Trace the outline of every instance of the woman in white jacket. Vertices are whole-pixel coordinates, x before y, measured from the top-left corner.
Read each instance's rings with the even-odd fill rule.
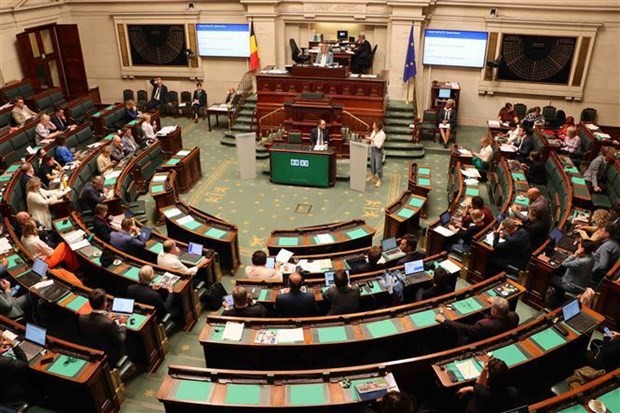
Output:
[[[49,204],[53,203],[60,199],[64,196],[64,191],[48,190],[41,188],[41,180],[37,177],[33,177],[28,180],[26,187],[27,195],[26,199],[28,211],[34,220],[38,221],[48,229],[52,229],[52,217],[49,208]]]

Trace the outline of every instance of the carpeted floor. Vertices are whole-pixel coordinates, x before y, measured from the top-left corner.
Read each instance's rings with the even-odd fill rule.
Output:
[[[258,161],[258,177],[251,181],[240,181],[235,148],[221,145],[219,139],[225,131],[221,128],[208,132],[205,121],[195,124],[185,119],[164,118],[162,123],[166,125],[177,124],[181,126],[185,149],[200,146],[203,176],[190,193],[180,198],[202,210],[228,220],[238,226],[242,265],[238,273],[242,275],[242,268],[249,263],[253,251],[264,247],[271,230],[321,224],[356,218],[362,218],[377,230],[375,244],[382,238],[384,207],[406,189],[409,160],[389,158],[384,167],[384,185],[380,188],[368,185],[365,194],[351,190],[348,183],[339,181],[333,188],[321,189],[274,185],[270,183],[267,175],[261,173],[268,161]],[[204,359],[198,341],[198,336],[205,321],[204,313],[191,333],[177,332],[170,338],[170,352],[157,372],[153,374],[142,374],[127,383],[127,399],[123,405],[122,412],[144,412],[163,411],[163,407],[156,399],[156,393],[169,364],[175,364],[204,367]],[[423,141],[427,151],[425,158],[417,160],[417,164],[430,166],[432,170],[432,189],[429,200],[429,218],[433,220],[446,209],[448,203],[446,195],[449,152],[435,142]],[[459,127],[459,145],[477,150],[479,138],[487,132],[485,127]],[[529,308],[520,304],[518,310],[523,321],[534,313]],[[233,276],[223,276],[223,283],[229,291],[233,283]],[[147,199],[147,208],[153,208],[152,200]],[[344,162],[339,168],[349,168]]]

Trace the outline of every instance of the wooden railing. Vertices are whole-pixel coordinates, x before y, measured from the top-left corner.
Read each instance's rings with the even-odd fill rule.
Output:
[[[231,107],[229,114],[229,129],[234,124],[243,105],[247,97],[253,93],[253,87],[255,76],[255,72],[247,71],[243,76],[238,85],[237,90],[237,94],[241,96],[237,104]]]
[[[261,136],[265,135],[272,131],[274,132],[279,129],[283,126],[286,114],[284,107],[282,107],[271,112],[261,117],[258,121],[258,135]]]
[[[351,113],[347,111],[343,110],[342,113],[342,127],[348,129],[350,132],[359,134],[364,135],[368,134],[370,131],[370,125],[362,120]]]

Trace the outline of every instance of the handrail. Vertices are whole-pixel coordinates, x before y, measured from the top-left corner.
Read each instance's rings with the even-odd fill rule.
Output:
[[[249,71],[244,74],[237,87],[237,94],[241,95],[238,104],[231,108],[231,112],[229,114],[229,127],[233,126],[238,116],[240,109],[243,105],[247,97],[253,93],[253,87],[255,76],[254,72]]]
[[[258,123],[258,132],[259,136],[263,136],[263,131],[279,129],[283,125],[285,118],[285,108],[281,107],[272,111],[265,115],[259,118]]]
[[[342,128],[348,128],[351,132],[359,134],[367,134],[370,129],[370,125],[361,119],[349,112],[343,109],[342,114]]]

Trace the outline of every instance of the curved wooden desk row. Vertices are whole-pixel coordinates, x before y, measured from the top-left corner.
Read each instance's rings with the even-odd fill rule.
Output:
[[[408,176],[408,190],[415,194],[423,197],[427,197],[432,187],[431,184],[431,170],[430,166],[424,165],[419,165],[415,162],[409,163]]]
[[[283,248],[299,255],[322,254],[371,246],[376,230],[367,224],[362,220],[352,220],[316,226],[302,227],[295,229],[282,229],[272,231],[267,243],[269,254],[276,255]]]
[[[240,265],[240,258],[238,240],[238,227],[219,218],[198,210],[180,201],[174,205],[159,210],[165,216],[167,232],[170,237],[186,242],[195,242],[214,250],[218,253],[222,270],[229,273],[234,274]]]
[[[521,339],[526,339],[550,328],[561,310],[557,309],[550,313],[527,322],[513,330],[476,343],[423,356],[381,363],[342,368],[332,368],[320,370],[262,371],[204,369],[176,366],[171,366],[157,396],[164,404],[167,412],[183,413],[187,412],[228,411],[232,408],[236,411],[255,411],[268,409],[272,411],[300,411],[306,408],[310,411],[343,411],[342,398],[333,397],[331,383],[339,383],[346,379],[369,374],[384,375],[388,372],[392,373],[399,387],[422,395],[426,391],[436,391],[437,377],[441,379],[440,384],[452,385],[446,373],[440,368],[467,354],[484,354],[490,350],[501,358],[501,349],[513,344],[521,344]],[[585,350],[588,334],[577,335],[572,331],[567,338],[561,340],[554,346],[543,350],[539,349],[517,364],[513,364],[511,377],[516,382],[531,381],[531,374],[523,373],[522,367],[554,369],[550,363],[557,363],[557,356],[566,357],[566,352],[579,348]],[[297,397],[293,398],[288,386],[310,383],[323,385],[305,388],[309,396],[302,403]],[[238,394],[249,388],[238,388],[243,384],[260,385],[248,391],[254,396],[241,399]],[[603,317],[586,308],[586,313],[600,322]],[[459,385],[469,383],[473,380],[461,381]]]
[[[595,304],[595,309],[603,315],[604,315],[606,319],[605,323],[611,328],[617,330],[620,328],[620,259],[610,270],[603,279],[598,290],[600,294]]]
[[[104,136],[109,128],[117,127],[124,123],[125,117],[125,107],[124,103],[117,103],[106,107],[91,115],[90,120],[93,124],[95,132],[98,136]]]
[[[91,289],[83,286],[70,284],[57,278],[52,270],[47,272],[48,279],[53,279],[54,283],[65,286],[70,292],[54,302],[50,302],[41,295],[38,289],[23,283],[20,276],[31,269],[32,260],[24,251],[22,245],[14,241],[15,235],[6,217],[4,223],[9,232],[14,251],[7,258],[9,262],[7,273],[23,288],[30,291],[33,296],[46,302],[64,318],[71,320],[73,333],[75,337],[79,336],[77,328],[77,317],[82,314],[88,314],[92,310],[87,300]],[[149,371],[155,371],[163,359],[165,354],[162,344],[165,337],[159,337],[153,307],[137,303],[127,325],[127,340],[129,349],[134,349],[131,355],[131,360],[142,366]],[[113,296],[108,295],[109,302],[112,302]]]
[[[525,289],[501,275],[480,284],[430,300],[362,313],[345,315],[291,319],[240,319],[232,317],[210,316],[199,337],[208,367],[231,368],[240,362],[260,368],[290,369],[345,365],[358,364],[362,355],[367,362],[377,362],[398,358],[410,357],[425,352],[423,343],[433,343],[442,336],[434,317],[442,310],[450,320],[471,321],[481,317],[481,313],[490,308],[489,298],[506,291],[505,297],[514,304]],[[245,322],[245,327],[241,340],[237,342],[222,338],[226,322]],[[261,337],[272,333],[275,338],[261,343]],[[334,361],[334,354],[346,348],[346,352]],[[287,353],[295,357],[283,357]]]
[[[41,353],[29,362],[31,396],[37,404],[49,409],[76,412],[93,412],[102,413],[115,412],[120,409],[120,402],[114,388],[109,365],[105,354],[101,351],[85,347],[63,340],[54,337],[48,334],[46,338],[45,353]],[[0,315],[0,329],[10,331],[18,336],[18,340],[23,340],[25,326]],[[66,403],[69,390],[71,394],[71,404]]]
[[[425,196],[417,195],[408,190],[402,193],[396,200],[385,208],[385,216],[383,238],[399,237],[407,233],[413,232],[419,228],[419,223],[421,212],[425,207],[427,200]],[[430,183],[430,174],[428,180]]]
[[[573,200],[573,205],[583,208],[592,209],[592,197],[586,182],[578,168],[568,155],[558,154],[558,159],[570,179],[570,184],[572,188]]]
[[[619,368],[593,380],[568,392],[529,406],[530,413],[556,412],[563,413],[587,413],[591,411],[588,407],[588,403],[592,400],[598,400],[603,402],[610,413],[620,410],[620,368]]]
[[[157,284],[168,270],[153,263],[145,261],[119,250],[95,237],[89,245],[75,251],[84,265],[98,275],[96,279],[97,284],[116,295],[123,295],[128,286],[139,282],[139,270],[144,265],[152,265],[157,275],[153,283]],[[179,297],[186,331],[191,330],[195,324],[200,313],[200,302],[193,292],[191,277],[176,273],[180,278],[174,285],[174,293]],[[57,220],[53,222],[54,227],[60,236],[69,244],[75,230],[88,231],[85,225],[79,218],[75,211],[69,218]],[[109,250],[121,262],[117,265],[112,264],[108,268],[102,265],[100,259],[103,250]],[[158,245],[162,248],[162,244],[155,240],[151,240],[151,249]]]

